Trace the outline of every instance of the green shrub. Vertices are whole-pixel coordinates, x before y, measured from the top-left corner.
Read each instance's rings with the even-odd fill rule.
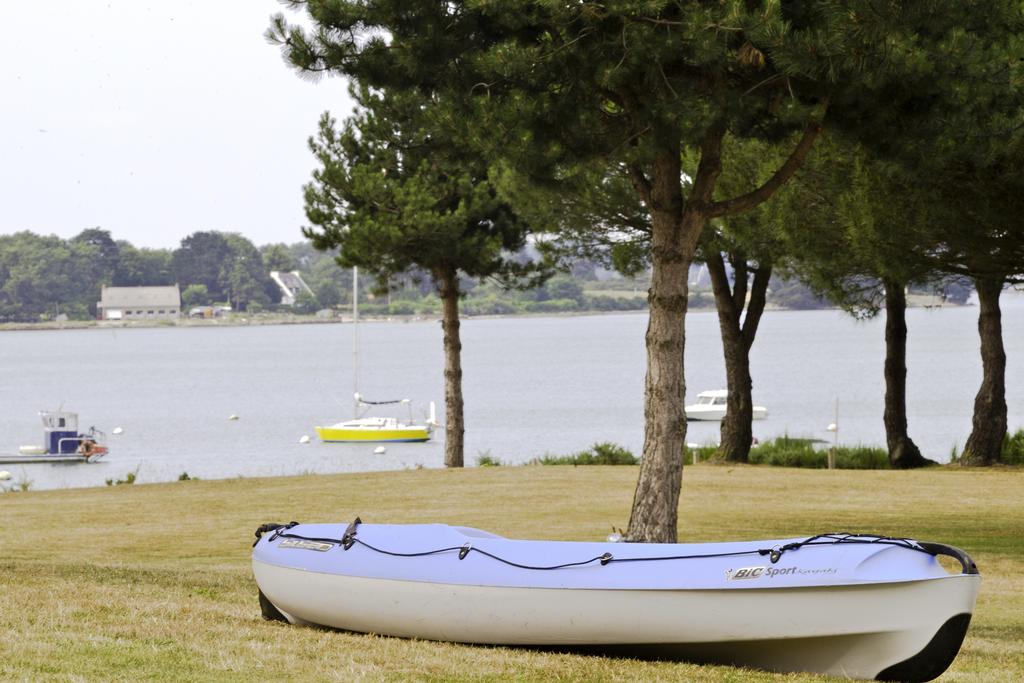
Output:
[[[388,313],[391,315],[412,315],[416,313],[416,303],[411,301],[400,300],[398,301],[392,301],[388,306]]]
[[[314,295],[304,290],[298,293],[295,298],[294,304],[292,308],[293,312],[300,314],[313,314],[321,307],[319,302]],[[252,307],[250,304],[250,312],[252,312]]]
[[[490,296],[475,298],[468,298],[460,304],[462,314],[469,316],[476,315],[501,315],[514,314],[519,312],[512,302],[501,300],[491,294]]]
[[[9,484],[4,484],[3,482],[10,479],[10,473],[6,474],[5,479],[0,480],[0,493],[15,492],[15,491],[26,492],[32,488],[33,481],[27,478],[23,471],[20,479],[16,482]]]
[[[790,437],[786,435],[751,448],[749,459],[750,464],[764,464],[789,467],[827,467],[827,452],[814,450],[813,439]]]
[[[572,277],[568,275],[556,275],[549,280],[542,288],[547,294],[547,298],[553,300],[574,300],[578,305],[582,305],[584,298],[582,286]]]
[[[1020,429],[1011,435],[1008,431],[1004,438],[1001,455],[1003,464],[1016,465],[1024,465],[1024,429]]]
[[[106,479],[105,481],[107,486],[132,485],[136,482],[139,467],[137,467],[135,471],[129,472],[126,474],[124,479]]]
[[[565,456],[558,456],[546,455],[540,458],[540,464],[545,465],[635,465],[640,461],[628,449],[610,442],[597,443],[588,450]]]
[[[710,460],[718,451],[718,446],[714,445],[702,445],[695,448],[684,446],[684,454],[683,456],[684,464],[689,464],[693,462],[693,455],[696,451],[698,462],[704,462]]]
[[[388,308],[386,304],[374,303],[367,303],[359,302],[359,312],[360,316],[386,316],[388,313]]]
[[[477,459],[476,463],[478,467],[490,467],[501,466],[504,464],[500,460],[491,456],[489,451],[485,451],[480,453]]]
[[[605,295],[591,295],[589,294],[584,297],[584,308],[588,310],[609,311],[618,311],[641,310],[646,308],[648,304],[646,297],[616,297]]]
[[[1004,436],[1001,452],[1001,463],[1009,465],[1024,465],[1024,428],[1012,434],[1008,431]],[[963,452],[959,450],[958,445],[954,444],[950,452],[950,463],[955,464],[960,463],[963,456]]]
[[[553,313],[574,311],[579,309],[579,303],[573,299],[549,299],[542,301],[528,301],[523,303],[523,307],[525,311],[533,313]]]
[[[889,469],[890,465],[888,451],[885,449],[859,445],[851,447],[840,446],[836,451],[836,468],[841,469]]]
[[[427,315],[440,313],[442,308],[440,298],[436,295],[431,293],[423,297],[416,305],[416,313],[423,315]]]
[[[794,438],[787,435],[754,447],[750,451],[749,463],[754,464],[764,464],[776,466],[826,469],[828,466],[828,449],[815,447],[816,440],[804,438]],[[835,468],[840,469],[889,469],[888,452],[884,449],[858,445],[851,447],[841,446],[835,449]]]

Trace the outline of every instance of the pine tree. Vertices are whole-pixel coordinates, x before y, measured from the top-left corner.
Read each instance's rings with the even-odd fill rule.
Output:
[[[319,250],[339,249],[338,262],[343,267],[359,266],[375,274],[379,282],[388,282],[390,276],[418,267],[434,278],[443,307],[443,341],[445,353],[445,466],[464,466],[464,425],[459,308],[460,276],[496,278],[512,286],[534,284],[548,274],[541,263],[522,263],[516,256],[525,245],[529,229],[509,204],[498,196],[484,159],[453,137],[433,119],[432,101],[413,92],[375,92],[363,87],[351,89],[359,109],[338,129],[329,114],[321,118],[318,136],[309,143],[320,165],[305,192],[306,213],[312,226],[303,230]]]
[[[884,311],[886,353],[884,363],[885,392],[883,418],[890,463],[894,468],[906,469],[929,464],[908,433],[906,394],[907,376],[906,359],[907,337],[905,288],[914,283],[932,283],[944,277],[937,263],[929,257],[939,242],[925,218],[923,208],[933,197],[916,186],[902,168],[871,154],[868,150],[835,137],[823,141],[791,185],[780,195],[777,210],[786,240],[790,268],[811,287],[859,319],[872,317]]]

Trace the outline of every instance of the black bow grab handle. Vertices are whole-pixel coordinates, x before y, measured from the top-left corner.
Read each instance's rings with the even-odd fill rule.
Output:
[[[953,558],[959,561],[962,567],[962,573],[969,575],[978,575],[979,571],[973,559],[964,551],[958,548],[942,544],[929,542],[918,542],[918,545],[923,549],[934,556],[945,555]]]

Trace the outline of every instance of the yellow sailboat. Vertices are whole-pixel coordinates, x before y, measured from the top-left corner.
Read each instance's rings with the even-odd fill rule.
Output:
[[[358,269],[353,267],[353,335],[354,339],[353,366],[354,398],[357,417],[328,426],[316,426],[315,430],[322,442],[425,442],[431,438],[433,427],[437,425],[434,402],[430,402],[430,418],[423,424],[416,424],[412,419],[410,399],[382,401],[368,401],[363,398],[358,390]],[[382,405],[404,405],[409,408],[409,417],[406,422],[395,417],[369,417],[361,415],[370,407]]]
[[[315,430],[322,441],[327,442],[425,442],[431,438],[433,420],[433,404],[431,404],[431,418],[426,424],[414,424],[411,420],[404,422],[394,417],[362,417],[338,423],[328,427],[316,426]],[[375,405],[397,403],[409,405],[408,400],[369,403],[361,400],[360,394],[355,393],[357,405]]]

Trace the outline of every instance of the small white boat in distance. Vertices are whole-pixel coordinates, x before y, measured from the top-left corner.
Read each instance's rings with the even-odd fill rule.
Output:
[[[728,392],[724,390],[714,390],[699,393],[695,404],[685,406],[686,419],[692,421],[721,421],[726,413]],[[753,420],[765,419],[767,415],[767,408],[754,405],[753,410]]]

